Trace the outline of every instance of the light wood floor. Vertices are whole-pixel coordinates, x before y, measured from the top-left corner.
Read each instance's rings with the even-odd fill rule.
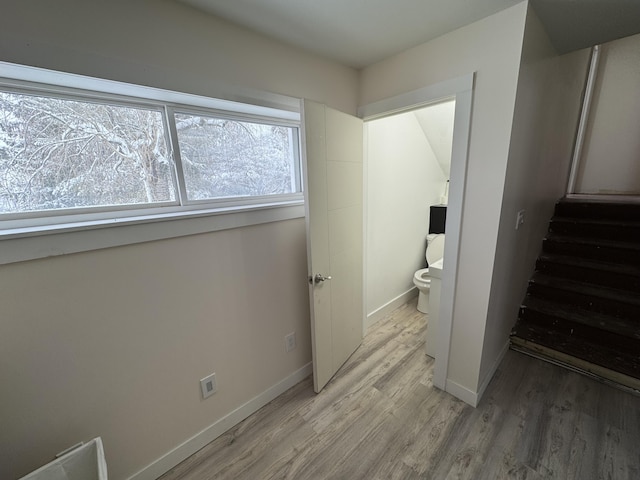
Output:
[[[581,479],[640,479],[640,399],[569,371],[511,351],[506,356],[476,410],[431,386],[433,361],[424,354],[425,316],[416,311],[415,302],[403,306],[378,324],[367,336],[362,345],[321,394],[313,394],[311,378],[303,381],[163,476],[162,480],[246,479],[251,480],[274,479],[437,479]]]

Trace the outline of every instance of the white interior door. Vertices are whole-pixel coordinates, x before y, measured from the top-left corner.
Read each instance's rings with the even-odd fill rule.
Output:
[[[363,335],[363,124],[360,119],[329,108],[324,105],[305,100],[303,105],[305,166],[305,188],[307,215],[308,268],[311,310],[314,390],[318,393],[327,383],[361,343]]]

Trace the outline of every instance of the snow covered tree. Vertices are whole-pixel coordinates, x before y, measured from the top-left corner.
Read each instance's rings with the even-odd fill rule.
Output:
[[[291,179],[292,163],[294,161],[291,129],[286,127],[254,123],[189,114],[176,114],[176,123],[182,161],[188,193],[190,199],[201,199],[227,197],[254,196],[288,193],[293,192]]]
[[[0,212],[13,212],[92,206],[120,205],[169,201],[175,197],[161,111],[67,99],[0,92]]]

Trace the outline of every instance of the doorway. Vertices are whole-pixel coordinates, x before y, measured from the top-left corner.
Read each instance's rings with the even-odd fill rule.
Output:
[[[413,279],[414,272],[426,266],[425,257],[426,239],[429,232],[430,207],[436,205],[446,205],[450,172],[455,100],[449,99],[442,102],[366,122],[364,126],[367,157],[367,174],[365,180],[368,186],[365,242],[367,246],[367,278],[365,278],[367,327],[371,326],[388,313],[416,294]]]
[[[474,74],[469,74],[383,100],[361,107],[358,112],[360,117],[366,122],[404,112],[414,111],[426,106],[433,105],[448,100],[455,100],[451,156],[450,181],[448,196],[447,223],[447,237],[444,254],[444,268],[442,278],[442,289],[438,319],[437,340],[433,380],[435,386],[446,391],[450,391],[447,385],[451,331],[454,317],[459,251],[467,165],[467,158],[470,133],[473,94]],[[367,142],[365,142],[365,178],[368,173],[367,168],[367,158],[369,153],[366,149]],[[365,181],[364,196],[366,200],[369,196],[369,187]],[[368,264],[364,262],[364,279],[368,278]],[[368,219],[368,207],[365,202],[365,219]],[[365,302],[368,303],[369,292],[365,289]],[[365,243],[365,259],[370,255]],[[455,391],[451,392],[457,396]]]

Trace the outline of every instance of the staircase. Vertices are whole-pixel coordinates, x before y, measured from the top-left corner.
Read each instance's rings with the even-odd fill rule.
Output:
[[[640,392],[640,203],[629,203],[565,199],[558,202],[546,237],[516,323],[511,335],[511,348],[551,361],[611,383]]]

